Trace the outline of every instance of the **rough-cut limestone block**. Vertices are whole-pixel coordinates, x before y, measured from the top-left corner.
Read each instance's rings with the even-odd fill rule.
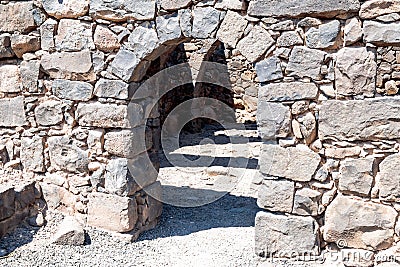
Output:
[[[80,51],[84,49],[94,49],[95,47],[93,40],[92,33],[92,26],[90,23],[72,19],[61,19],[58,25],[57,35],[55,38],[55,45],[57,50],[60,51],[70,52],[73,51]]]
[[[118,40],[118,36],[116,34],[106,27],[98,25],[96,28],[94,35],[94,41],[96,48],[102,51],[107,52],[111,52],[115,51],[119,49],[121,45]]]
[[[319,191],[313,190],[309,188],[302,188],[304,189],[297,190],[294,197],[293,211],[292,212],[293,214],[302,215],[306,215],[317,216],[318,214],[319,203],[322,196],[322,195]]]
[[[70,140],[68,136],[57,136],[55,137],[51,137],[48,139],[49,151],[51,165],[54,169],[77,173],[78,172],[83,172],[87,171],[89,162],[88,157],[88,152],[83,150],[78,147],[74,145],[69,144]]]
[[[372,1],[367,1],[361,5],[361,8],[359,14],[360,18],[365,19],[371,19],[387,14],[400,12],[400,2],[397,0],[370,0]]]
[[[368,196],[371,190],[374,179],[373,174],[373,168],[374,158],[367,158],[365,159],[347,159],[341,162],[339,173],[339,180],[338,189],[342,192],[351,194],[364,196]]]
[[[329,48],[336,48],[338,43],[338,39],[341,28],[340,22],[338,20],[334,20],[327,23],[320,25],[316,28],[313,27],[308,30],[305,35],[306,37],[306,43],[307,47],[312,48],[324,49]]]
[[[133,230],[137,220],[138,215],[137,212],[137,206],[135,198],[121,197],[119,196],[95,192],[90,194],[89,195],[87,224],[89,225],[107,230],[119,232],[127,232]]]
[[[279,47],[289,47],[297,45],[301,45],[303,44],[303,40],[299,34],[299,32],[297,31],[286,31],[288,32],[284,32],[278,37],[276,46]]]
[[[41,172],[45,172],[44,159],[44,148],[43,144],[44,142],[43,137],[36,136],[32,138],[21,138],[21,162],[23,166],[25,171]]]
[[[21,62],[20,69],[21,79],[23,88],[28,91],[33,93],[38,92],[38,83],[40,71],[40,61],[38,60],[31,60],[29,61],[25,61]]]
[[[0,99],[0,126],[3,127],[13,127],[22,126],[26,124],[26,119],[24,105],[24,97],[16,97],[14,98],[8,98]]]
[[[125,158],[121,158],[115,159],[109,161],[106,167],[105,176],[105,188],[107,192],[111,194],[115,194],[121,196],[131,196],[138,191],[139,187],[138,187],[130,173],[128,166],[128,160]]]
[[[363,26],[364,37],[364,41],[370,43],[381,46],[392,45],[396,45],[400,44],[400,22],[384,23],[373,21],[364,21]]]
[[[187,7],[188,6],[192,3],[192,0],[160,0],[161,8],[162,8],[169,11],[176,10]]]
[[[20,70],[18,66],[16,65],[4,65],[0,66],[0,92],[9,93],[16,93],[21,92],[22,86]]]
[[[345,242],[347,247],[373,250],[381,250],[390,247],[393,242],[394,226],[396,221],[397,213],[395,209],[390,206],[368,202],[352,198],[338,195],[334,200],[327,208],[325,214],[325,223],[323,235],[325,241],[330,242]]]
[[[220,23],[221,17],[221,12],[217,10],[212,7],[196,7],[193,11],[194,20],[193,18],[192,36],[195,38],[203,39],[215,37],[216,32]]]
[[[112,104],[90,103],[91,104],[79,103],[76,113],[76,118],[80,126],[93,126],[103,128],[129,128],[144,124],[143,120],[143,110],[141,106],[133,103],[129,104],[129,106]]]
[[[56,79],[81,80],[95,80],[95,75],[92,69],[92,64],[91,53],[87,50],[77,52],[66,52],[54,53],[50,54],[46,53],[42,56],[41,61],[41,65],[45,71],[49,74],[51,78]]]
[[[290,133],[290,118],[291,120],[290,108],[280,103],[272,103],[260,98],[259,97],[258,102],[257,122],[260,135],[263,139],[268,140],[287,137]]]
[[[257,203],[260,208],[266,209],[271,211],[284,212],[291,213],[293,206],[293,197],[295,188],[294,186],[294,182],[289,181],[285,180],[264,180],[262,184],[259,188],[258,198],[257,199]]]
[[[180,25],[182,32],[185,37],[191,37],[192,35],[192,19],[193,19],[192,15],[192,11],[189,9],[180,9],[178,12]]]
[[[138,60],[145,58],[153,53],[160,45],[160,41],[158,37],[157,33],[154,27],[154,23],[143,23],[135,28],[129,36],[127,46],[136,56]]]
[[[319,227],[317,222],[313,218],[290,215],[278,215],[271,213],[262,211],[257,213],[255,221],[255,249],[257,255],[267,257],[275,257],[290,258],[293,254],[298,255],[306,254],[307,255],[318,255],[320,250],[319,247]]]
[[[34,12],[33,5],[33,1],[22,1],[20,2],[11,3],[5,4],[0,4],[0,32],[8,32],[12,33],[16,31],[19,32],[26,32],[30,30],[35,28]]]
[[[125,21],[129,19],[138,20],[150,20],[155,17],[156,7],[156,0],[137,0],[133,1],[117,0],[113,1],[105,0],[90,0],[90,8],[89,12],[92,17],[97,18],[114,21]]]
[[[61,99],[64,99],[78,101],[87,101],[91,99],[93,95],[93,87],[90,83],[75,81],[57,79],[53,81],[52,86],[52,90],[54,95]]]
[[[105,140],[104,149],[111,154],[121,157],[129,158],[133,158],[137,155],[145,151],[146,151],[146,145],[144,131],[143,127],[139,127],[134,129],[130,130],[115,131],[107,133],[105,136]]]
[[[159,40],[162,43],[172,42],[173,43],[178,43],[178,41],[182,35],[181,28],[180,26],[178,13],[173,13],[175,14],[169,14],[162,16],[158,16],[156,19],[156,27]]]
[[[51,19],[47,19],[40,27],[41,41],[41,48],[46,51],[47,51],[55,49],[55,47],[54,36],[55,36],[58,23],[56,20]]]
[[[323,102],[319,113],[319,138],[322,140],[333,139],[337,139],[345,141],[392,139],[397,139],[400,134],[400,98],[396,97],[390,98],[383,98],[367,99],[362,101],[358,100],[344,101],[337,101],[335,100]]]
[[[62,122],[63,120],[62,104],[60,101],[54,100],[49,100],[39,104],[35,109],[35,114],[36,122],[40,125],[45,126],[49,126],[56,125]]]
[[[259,92],[259,98],[264,99],[268,101],[282,102],[286,101],[301,100],[312,99],[316,99],[318,94],[318,87],[313,83],[291,82],[287,83],[271,83],[267,85],[260,87]]]
[[[347,47],[348,46],[357,42],[361,40],[363,34],[362,23],[359,18],[355,17],[347,20],[344,29],[344,43]]]
[[[304,77],[308,77],[314,80],[321,80],[321,75],[320,70],[325,58],[326,54],[325,52],[315,49],[311,49],[304,47],[299,46],[295,46],[292,51],[290,55],[288,64],[286,69],[286,73],[290,76],[294,76],[302,78]]]
[[[228,11],[217,33],[217,37],[218,39],[229,47],[235,48],[238,42],[242,36],[244,31],[247,26],[248,22],[245,18],[236,12],[230,11]]]
[[[380,171],[377,176],[377,183],[379,190],[379,197],[384,200],[391,201],[400,201],[400,182],[398,178],[400,167],[400,154],[395,154],[387,157],[380,163],[379,167]]]
[[[254,26],[248,35],[238,42],[237,47],[241,54],[247,58],[251,62],[255,62],[274,44],[274,40],[268,32],[268,31],[263,28],[259,26]]]
[[[340,14],[344,14],[354,12],[358,12],[360,5],[359,0],[346,0],[342,1],[332,0],[287,0],[283,1],[279,0],[254,0],[249,3],[248,14],[252,16],[271,17],[303,17],[311,15],[316,16],[330,18],[334,17]]]
[[[83,16],[88,12],[89,8],[89,0],[62,0],[64,1],[56,0],[42,0],[42,5],[47,14],[54,17],[58,19],[65,18],[77,18]]]
[[[296,181],[310,181],[318,168],[321,160],[320,156],[307,147],[302,145],[295,147],[284,148],[277,145],[268,145],[266,144],[262,146],[262,150],[260,156],[260,172],[266,175],[285,178]]]
[[[377,67],[374,53],[364,48],[342,48],[337,54],[335,73],[335,81],[337,94],[342,96],[361,95],[368,97],[373,97],[375,92],[375,86],[376,69]]]
[[[108,98],[124,99],[128,99],[129,89],[129,84],[119,80],[109,80],[101,78],[96,84],[95,87],[94,94],[99,97]]]
[[[49,209],[61,209],[66,207],[70,210],[74,211],[76,202],[79,201],[78,196],[76,196],[63,187],[62,188],[62,184],[58,185],[52,184],[42,183],[40,184],[42,191],[44,200],[45,200]]]
[[[255,67],[259,81],[262,82],[266,82],[275,80],[283,78],[283,75],[281,67],[281,62],[277,57],[273,56],[264,60],[257,63],[256,63]]]
[[[28,52],[35,52],[41,49],[40,46],[40,38],[37,36],[21,35],[17,34],[11,36],[11,47],[15,54],[18,58],[22,58],[23,54],[27,53]]]
[[[215,7],[217,9],[227,10],[232,10],[241,11],[246,9],[246,4],[244,1],[240,0],[217,0]]]

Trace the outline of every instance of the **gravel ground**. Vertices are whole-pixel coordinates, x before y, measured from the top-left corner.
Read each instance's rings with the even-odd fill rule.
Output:
[[[101,231],[90,228],[86,229],[88,234],[85,246],[76,247],[64,246],[51,245],[51,238],[62,218],[61,214],[48,213],[49,221],[46,226],[39,229],[23,225],[5,237],[0,242],[0,250],[6,251],[10,256],[0,259],[0,266],[158,266],[254,266],[254,217],[258,210],[255,199],[251,198],[228,195],[211,204],[196,208],[179,208],[166,205],[160,223],[156,228],[141,235],[138,241],[131,243],[126,243],[117,236]]]

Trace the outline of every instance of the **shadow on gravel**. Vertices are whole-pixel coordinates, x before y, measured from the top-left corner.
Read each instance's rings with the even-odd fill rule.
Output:
[[[13,252],[14,250],[27,244],[30,243],[37,232],[40,228],[41,227],[35,227],[29,226],[25,223],[23,223],[20,225],[12,231],[11,231],[2,238],[0,240],[0,260],[5,257],[10,256]],[[1,261],[0,264],[1,266]]]
[[[200,207],[190,208],[177,207],[169,205],[164,205],[162,217],[160,222],[156,228],[144,233],[139,237],[139,241],[176,236],[183,236],[198,232],[215,228],[244,227],[253,227],[255,219],[256,213],[261,210],[257,206],[255,198],[247,197],[240,197],[228,194],[214,202]],[[207,191],[211,190],[203,190]]]

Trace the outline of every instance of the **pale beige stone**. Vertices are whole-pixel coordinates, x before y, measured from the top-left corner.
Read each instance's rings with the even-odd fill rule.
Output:
[[[120,44],[118,40],[118,36],[106,27],[102,26],[97,26],[94,35],[94,42],[96,46],[96,48],[102,51],[107,52],[111,52],[119,49],[121,45]]]

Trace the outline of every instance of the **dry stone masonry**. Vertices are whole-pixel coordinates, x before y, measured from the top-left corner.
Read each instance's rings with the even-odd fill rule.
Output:
[[[400,3],[396,0],[253,0],[249,1],[233,0],[200,1],[196,0],[142,0],[138,1],[72,0],[37,0],[33,1],[1,1],[0,10],[0,175],[5,177],[22,176],[35,181],[50,209],[57,209],[75,216],[93,226],[123,233],[130,232],[134,236],[156,224],[161,213],[161,187],[157,179],[160,126],[174,99],[183,99],[193,93],[185,89],[165,96],[162,103],[157,102],[161,97],[158,86],[169,82],[153,83],[151,76],[169,66],[178,48],[183,51],[172,61],[188,63],[195,81],[204,60],[226,62],[238,121],[257,121],[259,134],[265,142],[260,156],[258,181],[260,185],[258,204],[264,210],[256,216],[256,253],[260,256],[289,258],[306,253],[319,255],[328,250],[343,249],[384,253],[386,249],[396,248],[400,235],[398,218],[400,193],[399,172],[400,98],[398,94],[400,82]],[[0,195],[0,224],[26,213],[24,208],[12,208],[15,198],[13,189],[4,189]],[[40,196],[38,192],[29,202],[32,207]],[[216,51],[223,51],[219,58],[211,55]],[[203,92],[218,90],[206,86]],[[1,236],[7,231],[0,226]]]

